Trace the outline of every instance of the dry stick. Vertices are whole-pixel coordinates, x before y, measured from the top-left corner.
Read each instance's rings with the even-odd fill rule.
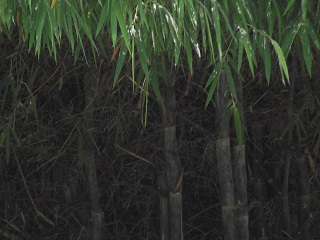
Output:
[[[136,154],[131,151],[124,148],[117,144],[115,144],[115,147],[124,152],[136,158],[149,164],[153,166],[154,167],[156,167],[156,165],[150,161]]]
[[[42,218],[44,221],[53,226],[55,225],[53,221],[46,217],[43,213],[38,210],[36,205],[35,204],[33,199],[28,188],[24,175],[22,171],[21,166],[19,162],[15,152],[13,152],[15,157],[16,163],[17,163],[20,174],[25,188],[32,205],[35,211],[37,216]]]

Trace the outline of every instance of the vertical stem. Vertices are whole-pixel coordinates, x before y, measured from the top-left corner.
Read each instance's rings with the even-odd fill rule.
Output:
[[[164,148],[164,152],[167,168],[167,178],[170,207],[170,240],[179,240],[183,239],[182,226],[182,199],[181,190],[182,178],[181,178],[183,174],[180,159],[177,152],[176,127],[176,107],[175,84],[175,76],[174,72],[170,74],[170,67],[167,71],[167,77],[166,82],[170,83],[164,87],[164,104],[162,120],[163,120]]]
[[[287,154],[284,166],[284,170],[282,186],[282,202],[283,208],[284,220],[285,230],[288,236],[291,236],[291,230],[290,211],[289,207],[288,190],[288,184],[289,178],[290,164],[292,155],[291,154]]]
[[[89,192],[90,208],[92,224],[92,240],[101,240],[101,226],[102,216],[101,211],[99,207],[99,193],[96,172],[95,143],[94,145],[95,138],[94,133],[95,129],[94,114],[94,94],[95,96],[94,87],[94,76],[93,71],[88,73],[85,80],[88,81],[84,86],[85,90],[85,103],[86,105],[84,117],[85,116],[84,122],[85,126],[84,142],[85,140],[85,155],[86,169],[88,185]]]
[[[160,161],[159,160],[158,166],[159,164],[158,179],[159,194],[160,214],[160,239],[163,240],[170,240],[170,205],[168,191],[168,187],[167,168],[165,163]]]
[[[311,222],[310,207],[310,192],[309,177],[308,170],[306,162],[306,159],[304,155],[300,155],[297,160],[299,171],[300,171],[298,180],[299,182],[300,205],[299,227],[298,233],[301,237],[301,239],[303,239],[308,240],[309,238],[308,230],[310,226]]]
[[[254,147],[253,160],[252,168],[253,172],[254,188],[254,194],[255,198],[254,201],[258,204],[254,212],[254,215],[257,220],[255,223],[255,236],[257,236],[257,239],[268,239],[268,230],[265,218],[264,212],[264,208],[266,196],[266,177],[264,177],[262,165],[263,153],[264,155],[263,148],[262,135],[263,125],[258,123],[259,124],[254,125],[252,129],[253,135],[253,141],[255,145]]]
[[[247,176],[246,167],[245,148],[245,144],[235,146],[234,151],[233,160],[232,158],[234,180],[235,186],[235,201],[237,206],[236,211],[237,235],[239,240],[249,240],[249,219],[248,215],[247,192]],[[244,119],[243,104],[242,80],[239,78],[236,82],[237,93],[238,101],[237,106],[242,120]],[[242,132],[242,136],[244,136],[244,129],[245,127],[244,124],[241,127]],[[243,120],[242,123],[245,123]]]
[[[235,223],[234,212],[235,208],[234,187],[233,175],[232,171],[231,158],[230,145],[229,126],[229,122],[227,118],[227,109],[228,105],[229,97],[228,85],[224,70],[222,70],[220,80],[216,90],[216,101],[215,99],[216,107],[216,129],[219,129],[219,131],[216,143],[216,151],[217,157],[220,188],[221,201],[222,207],[222,218],[224,230],[224,235],[226,240],[232,240],[236,239],[235,230]]]
[[[291,129],[288,134],[287,144],[288,148],[288,154],[287,154],[284,166],[284,170],[282,188],[282,199],[284,218],[285,232],[290,236],[292,235],[291,222],[289,205],[288,192],[288,186],[291,160],[293,157],[291,149],[292,141],[292,129]],[[287,105],[288,113],[288,124],[291,122],[292,118],[293,110],[294,88],[297,66],[297,61],[294,57],[293,62],[291,69],[291,82],[289,96],[288,107]]]

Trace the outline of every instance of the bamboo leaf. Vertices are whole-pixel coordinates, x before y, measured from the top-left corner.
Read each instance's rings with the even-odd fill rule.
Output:
[[[269,31],[269,35],[272,36],[273,34],[275,23],[275,15],[271,6],[271,1],[269,1],[267,7],[267,19]]]
[[[227,80],[228,80],[230,90],[233,98],[237,101],[237,97],[235,84],[234,79],[232,75],[232,73],[229,66],[227,62],[225,62],[224,67],[226,71]]]
[[[280,66],[283,70],[286,78],[289,83],[289,77],[288,68],[286,63],[285,58],[283,54],[282,50],[277,42],[272,39],[270,39],[271,42],[276,52],[279,62]],[[284,79],[281,80],[284,82]]]
[[[219,55],[220,61],[222,58],[222,42],[220,20],[220,14],[217,6],[215,2],[214,2],[211,11],[212,9],[213,24],[216,35],[216,39]]]
[[[251,43],[247,33],[245,29],[240,28],[239,31],[240,36],[240,40],[241,40],[245,50],[247,57],[247,58],[252,75],[254,75],[254,67],[253,62],[256,62],[255,58],[252,52],[253,51]]]
[[[220,77],[222,64],[220,63],[216,65],[210,76],[208,80],[205,88],[207,88],[210,84],[210,87],[206,101],[205,107],[207,107],[212,99],[214,93]]]
[[[309,38],[307,34],[306,29],[305,27],[304,27],[300,29],[299,34],[300,39],[303,52],[304,59],[307,70],[309,75],[311,76],[311,72],[312,60],[311,48]]]
[[[307,32],[311,38],[313,42],[319,51],[320,49],[320,45],[319,36],[318,34],[308,19],[307,20],[305,24]]]
[[[36,9],[37,14],[36,23],[36,44],[35,49],[39,57],[40,52],[42,35],[43,31],[43,27],[46,19],[45,16],[46,11],[45,6],[45,4],[40,2]]]
[[[211,24],[209,23],[209,19],[207,18],[205,18],[206,25],[208,38],[209,47],[210,51],[210,54],[212,61],[215,57],[215,53],[214,49],[212,36],[211,29]],[[207,15],[209,15],[208,13]]]
[[[185,10],[185,3],[184,5],[185,0],[179,0],[178,3],[178,22],[179,26],[178,31],[178,38],[181,39],[182,39],[182,35],[184,27],[184,20],[185,14],[184,16]]]
[[[128,49],[126,45],[127,44],[122,44],[122,46],[119,53],[118,63],[117,64],[114,77],[113,85],[114,87],[118,79],[122,69],[124,62],[126,58],[127,52],[128,54]]]
[[[193,74],[193,69],[192,62],[193,58],[192,55],[192,51],[190,43],[190,39],[187,36],[185,32],[184,37],[184,46],[186,51],[187,59],[189,67],[189,68],[192,76]]]
[[[264,37],[263,42],[264,46],[263,47],[263,57],[265,69],[265,72],[268,85],[270,84],[271,68],[271,53],[270,49],[269,44]]]
[[[161,103],[163,101],[162,98],[159,87],[158,77],[154,75],[150,78],[150,82],[156,96],[157,100]]]
[[[293,4],[294,2],[295,4],[295,0],[290,0],[289,3],[288,3],[286,8],[283,14],[283,16],[290,10]]]
[[[66,13],[65,26],[66,26],[65,29],[67,31],[65,31],[68,38],[69,39],[72,51],[73,53],[75,50],[75,42],[73,32],[72,26],[73,26],[72,14],[68,12]]]
[[[111,38],[113,45],[114,48],[116,46],[118,33],[117,26],[117,19],[116,14],[112,14],[111,17],[111,23],[110,21],[111,27]]]
[[[139,56],[140,62],[142,66],[144,72],[146,76],[147,75],[148,75],[149,70],[148,67],[148,58],[146,50],[144,45],[141,40],[142,39],[137,38],[136,42]]]
[[[241,121],[241,117],[239,113],[239,111],[235,104],[234,103],[233,107],[234,125],[235,123],[236,137],[237,135],[238,144],[241,145],[243,144],[242,127]]]
[[[111,13],[109,13],[110,5],[110,1],[106,1],[101,12],[98,24],[96,31],[96,36],[98,35],[105,23],[109,14]]]
[[[305,24],[307,17],[306,19],[307,11],[307,6],[308,8],[307,4],[308,0],[302,0],[301,5],[302,15],[302,19]]]
[[[237,70],[239,74],[240,72],[240,71],[243,59],[242,56],[243,58],[243,49],[244,51],[243,43],[241,42],[239,42],[238,53],[238,57],[237,55],[238,59],[238,63]]]
[[[138,7],[141,20],[142,20],[147,27],[148,27],[148,19],[147,21],[145,10],[142,5],[142,1],[138,1]]]
[[[89,26],[79,14],[74,8],[73,11],[74,9],[74,13],[78,20],[79,24],[79,25],[83,30],[89,39],[93,48],[96,48],[95,43],[92,37],[91,30],[90,32]],[[80,39],[79,39],[82,46],[82,37],[80,37]],[[80,35],[81,34],[77,35],[80,36]]]
[[[293,28],[289,29],[288,34],[283,36],[283,39],[285,39],[284,44],[283,42],[282,47],[285,58],[287,58],[290,51],[291,47],[298,32],[300,28],[301,24],[296,23],[291,27]]]
[[[126,43],[128,49],[130,48],[130,44],[129,35],[127,29],[127,27],[125,23],[125,19],[123,17],[123,12],[122,14],[121,10],[119,6],[117,9],[116,7],[116,14],[120,29],[125,42],[125,45]]]
[[[192,0],[187,0],[187,3],[185,4],[187,12],[188,15],[192,24],[192,28],[195,29],[197,29],[198,23],[197,19],[197,15],[194,7],[194,1]]]

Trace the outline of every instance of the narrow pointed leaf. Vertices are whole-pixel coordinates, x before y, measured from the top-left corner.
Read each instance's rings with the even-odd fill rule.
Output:
[[[309,20],[307,20],[305,25],[306,27],[307,32],[311,38],[313,42],[317,48],[319,51],[320,49],[320,44],[319,35],[316,31],[312,25]]]
[[[213,24],[216,35],[216,39],[219,55],[220,61],[222,58],[222,43],[220,19],[220,15],[219,10],[217,6],[214,1],[214,4],[211,10],[212,10]]]
[[[130,48],[130,43],[129,36],[126,24],[125,23],[125,19],[123,17],[123,13],[119,11],[121,10],[120,8],[116,8],[116,14],[120,29],[126,45],[127,45],[127,48]]]
[[[110,5],[110,1],[106,1],[104,6],[101,12],[101,13],[98,24],[96,31],[96,36],[97,36],[104,25],[108,16],[109,12]]]
[[[290,0],[289,3],[288,3],[286,8],[283,14],[284,15],[290,10],[292,6],[295,1],[296,0]]]
[[[193,74],[193,70],[192,61],[193,57],[192,56],[192,51],[190,43],[190,39],[187,36],[185,32],[184,39],[184,46],[186,51],[187,59],[190,71],[191,71],[191,75]]]
[[[142,66],[143,70],[146,76],[147,75],[148,75],[149,70],[148,69],[148,58],[146,50],[144,45],[140,39],[138,38],[136,41],[138,51],[140,62]]]
[[[210,84],[210,87],[206,101],[205,106],[206,107],[208,106],[211,101],[217,85],[218,84],[221,72],[221,64],[217,64],[210,76],[208,80],[206,86],[207,84],[206,89]]]
[[[243,43],[241,42],[239,42],[238,53],[237,58],[238,56],[238,63],[237,70],[239,74],[240,72],[240,71],[243,59],[243,49],[244,51]]]
[[[116,68],[114,77],[113,86],[115,85],[120,75],[124,62],[126,58],[126,56],[128,52],[128,48],[127,48],[126,44],[122,44],[122,46],[119,52],[118,62]]]
[[[265,69],[265,72],[268,85],[270,84],[271,68],[271,54],[269,44],[264,37],[264,40],[263,45],[264,43],[263,50],[263,57]]]
[[[234,78],[233,78],[231,70],[227,62],[226,61],[224,65],[225,69],[226,75],[229,85],[230,91],[232,95],[233,98],[237,101],[236,87],[235,86]]]
[[[302,47],[305,64],[309,75],[311,76],[312,57],[311,48],[309,38],[306,31],[305,27],[304,27],[300,29],[299,36],[301,41],[301,45]]]
[[[287,58],[290,51],[291,47],[298,32],[301,25],[300,23],[295,23],[291,29],[289,30],[287,34],[282,37],[285,39],[285,40],[282,45],[282,48],[285,58]]]
[[[277,42],[272,39],[270,39],[271,42],[276,52],[279,62],[280,66],[283,70],[286,78],[289,83],[289,75],[288,68],[286,63],[285,58],[283,54],[282,50]]]
[[[238,108],[234,105],[233,108],[233,114],[235,127],[237,139],[238,140],[238,144],[241,145],[243,144],[242,127],[241,120],[241,116],[240,116]]]

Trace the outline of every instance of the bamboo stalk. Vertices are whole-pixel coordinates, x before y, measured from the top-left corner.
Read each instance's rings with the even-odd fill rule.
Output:
[[[167,188],[166,194],[167,192],[169,200],[170,226],[170,240],[183,240],[182,217],[182,197],[181,193],[182,187],[182,181],[183,171],[181,165],[180,159],[177,152],[176,127],[176,113],[175,78],[175,73],[170,71],[170,66],[171,65],[167,64],[167,79],[164,89],[164,103],[162,119],[163,121],[164,153],[165,160],[166,164]],[[166,203],[163,198],[163,211],[167,211],[166,208]],[[162,215],[164,218],[166,213],[162,213]]]
[[[216,152],[217,156],[218,168],[220,187],[220,194],[222,209],[222,219],[224,230],[224,236],[226,240],[232,240],[236,239],[235,219],[234,215],[235,209],[234,184],[233,177],[231,160],[230,143],[229,126],[229,122],[227,118],[227,110],[229,98],[228,83],[224,71],[222,70],[219,83],[216,90],[216,96],[215,100],[216,106],[216,129],[220,130],[217,137],[216,146]]]
[[[91,228],[92,240],[101,240],[102,213],[101,212],[99,202],[99,192],[96,173],[95,142],[94,144],[95,139],[93,130],[95,129],[94,116],[94,96],[95,94],[92,88],[93,82],[93,72],[87,74],[86,80],[90,82],[92,80],[91,84],[85,84],[85,101],[86,105],[85,114],[85,128],[84,139],[85,143],[84,147],[87,179],[88,185],[90,205],[91,220],[92,220]]]

